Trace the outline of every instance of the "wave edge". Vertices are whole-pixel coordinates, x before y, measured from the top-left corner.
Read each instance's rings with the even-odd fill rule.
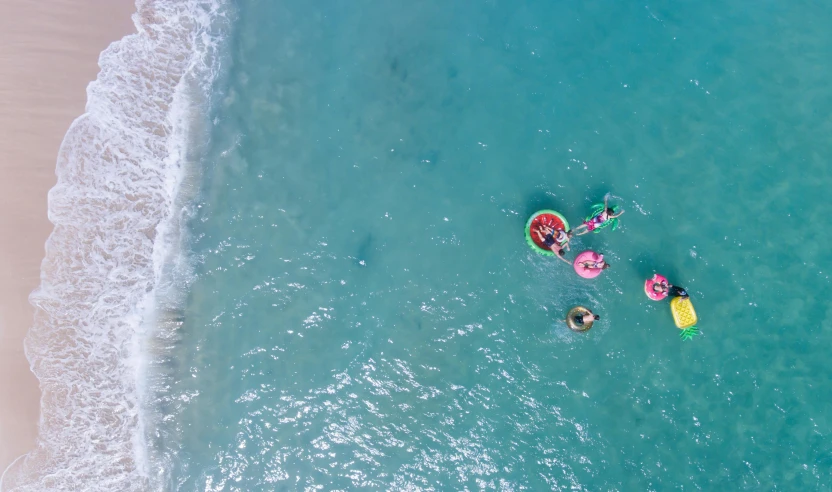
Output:
[[[171,262],[178,257],[183,211],[194,194],[197,160],[192,145],[206,116],[222,37],[215,24],[226,15],[221,0],[138,0],[133,20],[138,32],[113,43],[100,54],[98,78],[88,86],[86,111],[72,123],[60,147],[56,166],[57,184],[49,192],[48,215],[55,228],[46,243],[46,255],[41,266],[41,284],[29,297],[35,309],[34,323],[25,339],[25,352],[42,389],[41,412],[36,448],[10,465],[0,479],[0,491],[87,490],[154,490],[160,488],[159,477],[152,472],[146,436],[142,378],[147,368],[144,346],[158,325],[158,288],[167,282]]]

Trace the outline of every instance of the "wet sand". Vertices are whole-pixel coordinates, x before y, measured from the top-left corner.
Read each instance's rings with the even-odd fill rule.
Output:
[[[53,228],[47,217],[47,192],[55,183],[55,167],[59,146],[71,122],[84,112],[86,86],[98,73],[97,57],[111,42],[135,31],[131,18],[136,6],[132,0],[0,0],[0,474],[14,460],[34,447],[40,410],[38,382],[30,370],[24,351],[23,339],[32,322],[34,310],[28,302],[29,293],[38,286],[45,241]]]

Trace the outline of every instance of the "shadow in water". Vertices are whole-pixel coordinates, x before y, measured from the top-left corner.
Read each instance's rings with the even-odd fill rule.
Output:
[[[375,241],[372,233],[368,232],[359,244],[356,250],[354,258],[354,263],[359,266],[366,266],[372,262],[375,250],[374,245]]]

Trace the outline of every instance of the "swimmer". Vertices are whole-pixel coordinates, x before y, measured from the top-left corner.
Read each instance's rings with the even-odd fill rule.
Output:
[[[576,325],[580,326],[584,326],[586,324],[599,320],[601,316],[594,314],[588,310],[588,312],[584,314],[575,314],[572,319]]]
[[[688,298],[689,296],[685,289],[671,284],[665,280],[654,282],[652,288],[654,293],[661,294],[665,293],[671,297],[677,297]]]
[[[556,257],[567,263],[571,263],[563,257],[565,250],[569,249],[568,241],[572,237],[572,233],[561,230],[555,230],[545,225],[542,225],[538,228],[534,230],[540,241],[554,253]]]
[[[578,265],[586,269],[591,270],[604,270],[610,268],[610,264],[605,261],[603,255],[598,255],[598,260],[596,261],[589,260],[583,261],[578,263]]]
[[[575,231],[577,235],[582,235],[593,231],[608,221],[620,217],[624,212],[623,210],[617,214],[615,214],[613,209],[608,206],[608,197],[605,196],[604,203],[602,211],[576,227]],[[585,230],[578,232],[582,227]]]
[[[669,289],[668,292],[670,297],[679,297],[687,299],[689,295],[685,289],[674,285],[669,285]]]
[[[543,234],[547,236],[552,235],[555,242],[561,245],[568,251],[570,250],[569,242],[573,235],[571,231],[567,232],[562,229],[558,229],[556,230],[546,224],[540,224],[540,230]]]

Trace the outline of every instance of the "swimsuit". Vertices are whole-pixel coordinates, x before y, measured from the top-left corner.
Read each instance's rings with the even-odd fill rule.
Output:
[[[587,226],[587,231],[592,231],[601,225],[610,218],[604,219],[601,218],[604,213],[596,215],[589,220],[582,223]]]
[[[672,297],[681,297],[685,298],[689,297],[688,293],[682,288],[675,286],[671,286],[668,293]]]
[[[543,242],[545,246],[550,247],[556,243],[554,236],[554,233],[550,233],[545,236]]]

